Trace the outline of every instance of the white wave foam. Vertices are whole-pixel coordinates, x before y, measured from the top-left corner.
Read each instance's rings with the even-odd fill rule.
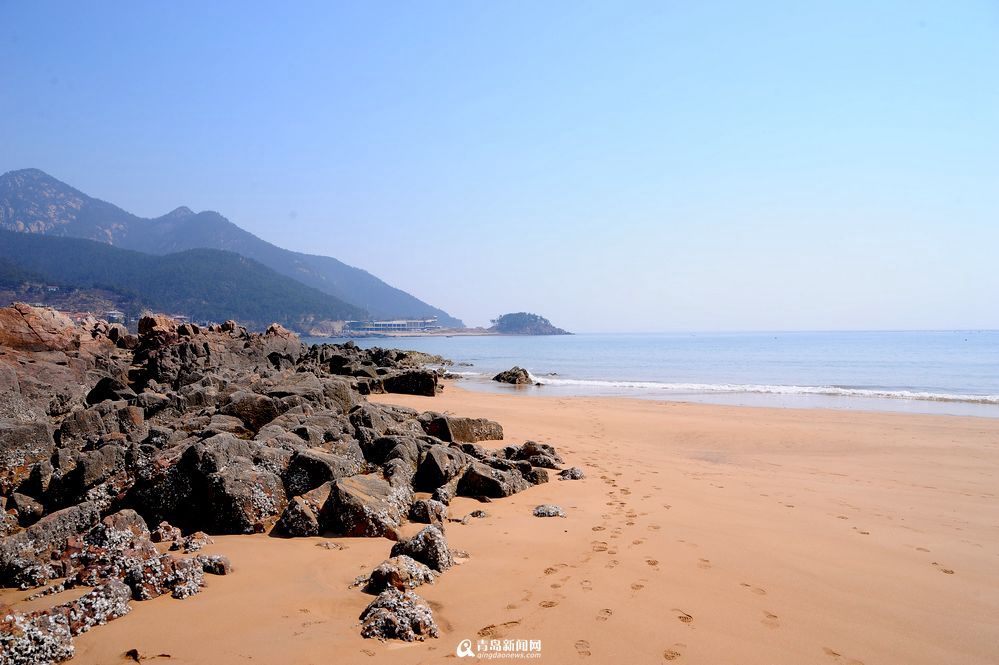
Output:
[[[544,376],[538,377],[531,374],[532,381],[543,385],[625,389],[634,389],[646,391],[684,393],[726,393],[730,394],[743,393],[782,395],[801,395],[834,396],[946,402],[961,402],[999,405],[999,395],[969,395],[903,390],[891,390],[820,386],[737,384],[674,383],[646,381],[619,381],[553,378]]]

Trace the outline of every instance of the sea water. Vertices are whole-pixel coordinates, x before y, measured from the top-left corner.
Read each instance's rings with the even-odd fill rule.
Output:
[[[450,370],[463,376],[465,388],[561,396],[627,396],[665,400],[765,406],[861,409],[999,417],[999,331],[922,331],[914,332],[765,332],[737,333],[589,334],[566,336],[478,336],[371,338],[354,340],[361,347],[379,346],[411,349],[447,357],[456,363]],[[516,365],[526,368],[538,385],[518,389],[491,381],[492,375]],[[305,339],[306,343],[341,342],[345,340]]]

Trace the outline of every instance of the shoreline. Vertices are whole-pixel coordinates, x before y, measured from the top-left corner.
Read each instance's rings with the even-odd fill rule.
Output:
[[[131,647],[145,654],[171,653],[171,663],[318,662],[333,655],[348,662],[429,663],[453,655],[461,639],[541,639],[543,663],[649,662],[778,664],[823,663],[973,664],[993,662],[999,630],[989,618],[998,615],[999,504],[993,482],[999,473],[999,421],[956,416],[725,406],[620,398],[548,397],[542,400],[466,390],[450,382],[436,398],[377,394],[370,401],[497,420],[507,432],[503,442],[484,442],[490,448],[531,439],[556,444],[568,465],[584,468],[585,480],[546,483],[488,505],[460,497],[451,504],[453,517],[484,508],[489,517],[447,527],[452,546],[468,551],[471,558],[420,592],[432,604],[442,637],[417,644],[381,643],[357,635],[357,615],[369,599],[346,586],[384,555],[385,540],[219,536],[211,549],[230,556],[236,574],[211,580],[208,591],[181,602],[166,598],[135,604],[131,614],[78,637],[76,663],[113,662]],[[538,519],[530,511],[543,502],[563,506],[566,519]],[[315,545],[330,539],[346,547],[334,552]]]
[[[686,393],[671,397],[664,391],[596,391],[588,394],[582,390],[549,384],[524,386],[515,386],[494,382],[485,376],[477,377],[462,376],[459,380],[448,380],[448,384],[461,384],[461,389],[488,394],[508,394],[520,397],[532,397],[596,399],[630,399],[655,402],[724,406],[742,408],[809,410],[813,409],[825,411],[922,415],[999,419],[999,404],[974,400],[946,399],[926,399],[902,397],[871,397],[815,393],[815,394],[724,392]]]

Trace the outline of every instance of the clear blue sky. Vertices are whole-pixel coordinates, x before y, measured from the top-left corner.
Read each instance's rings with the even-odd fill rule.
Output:
[[[999,327],[999,5],[995,2],[458,2],[254,3],[0,2],[0,171],[33,166],[140,215],[157,216],[179,205],[217,210],[245,228],[286,248],[328,254],[367,269],[475,325],[505,311],[531,309],[575,331]]]

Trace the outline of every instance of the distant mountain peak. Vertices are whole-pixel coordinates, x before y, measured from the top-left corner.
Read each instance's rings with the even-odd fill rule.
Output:
[[[184,218],[192,216],[196,214],[193,210],[186,206],[180,206],[163,216],[163,218],[169,218],[173,219],[180,218]]]
[[[383,282],[367,271],[347,265],[334,258],[293,252],[273,245],[241,228],[216,211],[195,212],[184,205],[156,219],[138,217],[110,203],[91,197],[38,169],[30,168],[6,173],[0,177],[0,230],[45,234],[95,240],[121,248],[161,255],[193,249],[204,248],[232,251],[259,262],[279,273],[368,312],[375,318],[422,318],[436,316],[443,325],[462,327],[461,321],[405,292]]]

